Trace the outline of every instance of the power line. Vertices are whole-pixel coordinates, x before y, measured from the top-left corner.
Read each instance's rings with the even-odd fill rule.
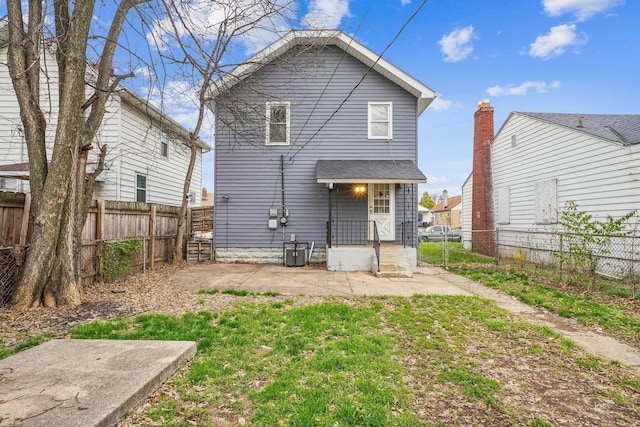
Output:
[[[386,51],[392,46],[409,24],[418,14],[426,4],[428,0],[423,0],[416,10],[405,22],[390,42],[378,56],[375,62],[369,67],[360,80],[338,106],[325,121],[297,151],[293,154],[292,159],[309,144],[334,117],[362,83],[370,72],[378,63]]]
[[[298,133],[292,145],[287,152],[287,156],[288,156],[300,136],[301,136],[309,122],[321,100],[338,70],[344,58],[347,54],[347,51],[351,45],[352,42],[355,38],[355,36],[359,31],[363,23],[370,11],[375,0],[371,0],[368,5],[366,10],[359,22],[354,33],[347,46],[334,69],[331,75],[325,85],[321,93],[318,97],[310,113],[308,114],[304,124]],[[324,44],[323,48],[327,46]]]

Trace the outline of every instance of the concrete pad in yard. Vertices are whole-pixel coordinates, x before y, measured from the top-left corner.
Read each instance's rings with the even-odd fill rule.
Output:
[[[160,341],[74,340],[53,340],[0,361],[0,426],[83,426],[114,426],[122,416],[154,391],[184,363],[196,354],[195,342]]]
[[[414,294],[459,295],[470,295],[470,293],[450,283],[445,277],[435,274],[430,270],[422,268],[410,278],[379,278],[369,272],[354,272],[332,271],[308,267],[301,268],[264,264],[222,264],[212,263],[193,267],[187,272],[181,272],[170,278],[171,283],[177,287],[195,292],[201,289],[238,290],[245,290],[253,292],[277,292],[283,295],[333,295],[342,296],[365,295],[389,295],[410,296]]]

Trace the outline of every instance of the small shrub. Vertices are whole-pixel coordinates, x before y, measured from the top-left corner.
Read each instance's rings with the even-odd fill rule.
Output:
[[[558,233],[568,244],[568,253],[553,253],[562,262],[568,262],[570,267],[580,269],[586,272],[594,289],[596,284],[598,260],[610,253],[608,245],[614,235],[626,235],[630,232],[625,230],[625,223],[636,214],[634,210],[617,219],[608,214],[604,221],[595,220],[592,215],[578,209],[578,205],[574,201],[569,201],[562,212],[559,221],[565,231]]]
[[[142,252],[142,240],[135,240],[116,242],[106,242],[102,251],[103,263],[103,267],[100,276],[100,281],[109,282],[121,277],[130,271],[134,256]]]

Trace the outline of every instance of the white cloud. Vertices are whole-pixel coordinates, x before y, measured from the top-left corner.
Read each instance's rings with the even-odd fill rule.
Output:
[[[473,47],[471,41],[474,37],[473,33],[474,29],[472,25],[467,27],[455,29],[450,33],[442,37],[438,44],[441,48],[441,52],[443,53],[445,62],[457,62],[463,60],[473,52]]]
[[[450,109],[454,106],[454,102],[443,98],[439,96],[430,104],[429,108],[436,111],[441,111]]]
[[[448,177],[444,176],[429,176],[431,175],[427,176],[427,183],[432,186],[435,185],[448,184],[450,181]]]
[[[527,81],[517,86],[511,84],[504,86],[497,85],[489,88],[485,91],[491,96],[523,96],[527,94],[530,89],[534,89],[539,93],[546,93],[550,90],[560,88],[562,84],[558,81],[553,81],[549,83],[538,81]]]
[[[573,14],[579,21],[583,21],[601,12],[619,5],[624,4],[624,0],[543,0],[544,11],[550,16],[557,17],[567,13]]]
[[[185,40],[193,36],[199,39],[200,43],[207,42],[214,42],[219,35],[221,24],[225,25],[225,37],[235,31],[234,39],[246,47],[247,53],[252,54],[279,38],[279,34],[290,28],[287,21],[291,18],[292,13],[289,7],[290,0],[278,0],[266,2],[261,2],[253,0],[236,0],[232,2],[212,2],[208,0],[188,0],[171,3],[175,9],[173,13],[181,18],[172,20],[166,17],[156,20],[146,38],[152,43],[156,43],[159,50],[166,51],[176,47],[176,37]]]
[[[168,82],[161,88],[153,87],[139,88],[137,92],[146,94],[148,102],[150,103],[187,129],[191,130],[195,129],[198,117],[198,102],[197,92],[198,88],[192,83],[184,81],[174,80]],[[206,140],[210,138],[213,134],[213,116],[209,109],[205,109],[205,117],[200,137]]]
[[[303,23],[306,27],[314,29],[330,29],[337,28],[342,21],[343,18],[350,16],[349,7],[349,0],[312,0],[309,5],[309,10],[302,20]]]
[[[401,0],[401,5],[404,6],[405,6],[411,3],[411,0]]]
[[[139,67],[133,71],[135,77],[139,77],[144,79],[148,79],[155,75],[155,72],[149,67]]]
[[[567,48],[580,46],[586,43],[587,39],[586,35],[577,36],[576,31],[576,24],[563,24],[551,28],[549,33],[537,37],[535,41],[530,45],[529,56],[545,59],[549,59],[553,57],[562,55],[566,52]]]

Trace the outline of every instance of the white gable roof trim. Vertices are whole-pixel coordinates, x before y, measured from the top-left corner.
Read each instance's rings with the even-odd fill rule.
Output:
[[[149,102],[133,91],[127,88],[121,86],[114,92],[120,95],[121,99],[129,105],[137,110],[151,120],[161,128],[165,128],[176,134],[185,140],[189,139],[191,134],[187,129],[178,123],[166,114],[163,113]],[[210,146],[199,137],[196,141],[196,146],[207,152],[211,150]]]
[[[261,68],[266,64],[280,56],[293,47],[300,45],[315,45],[319,46],[332,45],[336,46],[401,87],[418,99],[418,114],[422,113],[437,96],[434,91],[381,57],[345,33],[339,30],[292,30],[280,39],[259,52],[244,63],[214,82],[214,87],[209,96],[214,99]]]
[[[549,113],[541,113],[519,112],[513,112],[510,113],[505,121],[496,134],[494,141],[512,117],[514,115],[519,115],[549,123],[570,130],[588,134],[594,137],[619,144],[624,146],[638,144],[640,143],[640,115],[602,114]]]

